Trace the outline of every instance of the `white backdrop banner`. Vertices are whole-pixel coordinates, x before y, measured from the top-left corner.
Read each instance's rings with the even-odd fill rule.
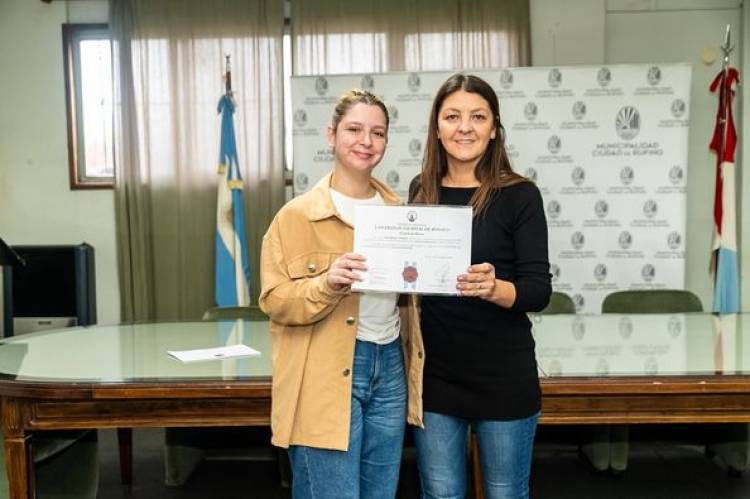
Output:
[[[579,312],[599,313],[604,296],[614,291],[628,289],[684,289],[687,156],[691,67],[685,64],[528,68],[472,71],[494,87],[500,100],[500,116],[507,133],[507,147],[514,169],[535,181],[543,194],[550,238],[550,255],[554,289],[571,295]],[[405,199],[410,181],[420,170],[432,96],[452,72],[424,72],[302,77],[292,78],[294,195],[304,192],[333,167],[333,156],[327,145],[326,132],[337,97],[352,88],[368,89],[381,96],[388,107],[391,120],[387,153],[374,173]]]

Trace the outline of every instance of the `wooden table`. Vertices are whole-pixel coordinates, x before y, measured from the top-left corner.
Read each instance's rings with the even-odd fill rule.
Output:
[[[674,314],[630,315],[609,314],[597,316],[532,316],[543,395],[541,424],[552,424],[735,422],[750,422],[750,317],[735,315],[720,318],[711,314]]]
[[[750,422],[750,317],[739,315],[720,317],[707,314],[622,315],[607,314],[598,316],[552,315],[532,316],[532,320],[542,391],[542,412],[539,424],[580,424],[709,423]],[[475,465],[473,479],[478,498],[482,497],[481,469]],[[477,445],[472,445],[472,453],[476,454]]]
[[[0,381],[6,461],[12,499],[34,498],[34,479],[31,452],[34,431],[53,429],[269,425],[271,384],[270,354],[267,322],[179,323],[77,328],[19,336],[0,342]],[[707,314],[668,315],[532,316],[543,395],[542,424],[651,423],[684,422],[750,422],[750,320],[740,315],[719,319]],[[262,352],[260,357],[189,364],[180,363],[168,357],[166,351],[211,347],[242,342]],[[126,451],[122,462],[130,462]]]
[[[271,381],[270,353],[267,322],[212,323],[202,322],[78,328],[18,336],[0,343],[0,384],[6,463],[11,499],[35,498],[32,456],[33,431],[54,429],[231,426],[270,425]],[[206,348],[242,342],[262,352],[260,357],[183,364],[167,356],[167,351]],[[128,431],[120,430],[126,448],[121,447],[121,464],[126,475],[129,471]]]

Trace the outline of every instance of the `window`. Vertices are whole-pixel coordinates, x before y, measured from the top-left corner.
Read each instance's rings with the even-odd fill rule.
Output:
[[[113,188],[114,180],[113,117],[113,84],[111,50],[111,38],[107,25],[97,24],[63,24],[63,37],[67,114],[70,181],[71,189]]]

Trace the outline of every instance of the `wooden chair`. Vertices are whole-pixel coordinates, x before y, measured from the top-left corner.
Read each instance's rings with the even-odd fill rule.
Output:
[[[575,304],[570,296],[562,292],[552,292],[551,294],[549,303],[539,314],[543,315],[560,314],[576,314]]]
[[[628,290],[615,292],[606,296],[602,303],[602,313],[624,313],[637,314],[660,313],[681,313],[702,312],[703,308],[700,299],[693,293],[687,290],[665,289],[658,290]],[[605,471],[610,469],[615,473],[622,473],[627,467],[629,448],[629,426],[624,424],[618,425],[599,425],[583,427],[582,432],[585,440],[580,447],[581,454],[596,471]]]
[[[253,321],[254,320],[268,320],[268,316],[257,306],[249,306],[245,307],[214,307],[206,311],[201,320],[208,321],[215,321],[241,319]]]
[[[693,293],[686,290],[660,289],[658,290],[630,290],[614,292],[606,296],[602,303],[602,313],[632,313],[637,314],[660,313],[682,313],[703,312],[701,300]]]

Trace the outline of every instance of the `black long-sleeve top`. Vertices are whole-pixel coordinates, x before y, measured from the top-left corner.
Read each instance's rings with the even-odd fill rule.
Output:
[[[495,268],[496,277],[514,283],[516,290],[516,301],[508,309],[478,298],[438,296],[423,296],[421,304],[421,324],[425,345],[426,362],[424,374],[423,401],[425,410],[472,419],[514,420],[531,416],[540,410],[541,399],[531,326],[526,312],[540,311],[548,303],[551,290],[549,268],[547,227],[540,192],[532,182],[522,182],[502,189],[494,194],[484,216],[474,218],[472,236],[472,264],[490,262]],[[439,204],[468,205],[475,188],[440,187]]]

